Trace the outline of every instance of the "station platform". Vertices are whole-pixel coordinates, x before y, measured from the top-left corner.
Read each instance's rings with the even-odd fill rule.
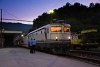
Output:
[[[36,53],[31,54],[29,49],[24,48],[20,48],[16,47],[18,48],[0,48],[0,67],[100,67],[96,65],[94,65],[80,61],[73,59],[72,59],[65,57],[58,56],[44,53],[36,51]]]

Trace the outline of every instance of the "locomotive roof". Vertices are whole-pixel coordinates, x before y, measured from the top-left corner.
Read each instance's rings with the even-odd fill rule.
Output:
[[[70,27],[70,24],[60,23],[52,23],[47,25],[62,25]],[[46,25],[45,24],[45,26],[46,26]]]
[[[27,34],[30,34],[37,31],[38,30],[48,27],[54,25],[63,25],[69,27],[71,27],[70,24],[58,23],[52,23],[48,24],[37,29]]]

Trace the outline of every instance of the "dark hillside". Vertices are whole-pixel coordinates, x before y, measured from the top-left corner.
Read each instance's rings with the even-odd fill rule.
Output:
[[[77,33],[82,30],[89,29],[96,29],[99,31],[96,33],[98,41],[100,42],[99,39],[100,41],[100,3],[90,3],[90,5],[88,6],[81,4],[76,2],[76,3],[73,4],[73,5],[69,3],[67,3],[63,6],[57,9],[54,9],[54,13],[52,14],[44,13],[41,15],[37,17],[39,18],[34,19],[33,23],[34,22],[33,28],[30,29],[30,31],[31,31],[40,27],[49,23],[50,23],[51,20],[55,19],[61,20],[65,20],[65,22],[70,24],[71,26],[71,32],[75,32]],[[51,18],[52,16],[52,19]]]
[[[33,29],[33,30],[42,26],[46,24],[50,23],[50,21],[53,19],[63,20],[67,21],[65,22],[71,24],[72,29],[71,27],[71,30],[74,32],[78,32],[80,30],[84,29],[84,25],[87,30],[86,26],[89,27],[90,26],[95,27],[95,25],[100,25],[100,3],[97,3],[93,4],[95,3],[90,3],[90,5],[88,6],[86,6],[76,2],[76,4],[75,2],[72,6],[70,3],[65,3],[67,4],[57,9],[55,9],[53,14],[44,13],[41,15],[37,17],[39,18],[37,18],[32,22],[34,22]],[[51,19],[51,15],[52,17],[52,19]]]
[[[32,25],[30,25],[19,23],[8,23],[2,22],[2,25],[3,29],[8,30],[23,31],[23,33],[28,33],[29,29],[32,28]]]

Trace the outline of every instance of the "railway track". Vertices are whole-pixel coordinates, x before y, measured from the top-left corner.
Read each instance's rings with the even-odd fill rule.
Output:
[[[96,51],[89,51],[77,50],[70,50],[70,51],[67,55],[67,57],[75,58],[76,59],[80,59],[90,63],[95,64],[100,66],[100,52]]]
[[[70,57],[71,58],[79,59],[79,60],[85,61],[86,63],[91,63],[100,66],[100,51],[70,50],[71,51],[66,54],[66,55],[57,55],[57,56],[63,56],[63,57],[66,57],[67,54],[67,57]],[[40,52],[45,52],[45,53],[53,54],[48,52],[45,52],[45,51],[40,51]],[[39,51],[39,50],[38,50]]]

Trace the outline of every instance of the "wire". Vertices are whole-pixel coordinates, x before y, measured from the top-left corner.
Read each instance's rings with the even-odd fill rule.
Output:
[[[60,1],[56,3],[56,4],[51,7],[52,8],[59,4],[62,0],[60,0]]]
[[[19,19],[19,18],[12,14],[4,10],[2,11],[4,11],[10,15],[18,19]]]
[[[4,10],[2,11],[4,11],[12,16],[16,18],[17,19],[8,19],[2,18],[2,20],[7,20],[18,21],[30,22],[34,22],[33,21],[23,20],[18,20],[19,18],[12,14]]]
[[[57,5],[62,1],[64,0],[61,0],[58,2],[49,9],[51,9]],[[74,2],[76,0],[72,0],[70,3]],[[48,11],[47,10],[47,12],[48,12]]]
[[[70,3],[74,2],[76,0],[72,0]]]
[[[34,21],[22,20],[16,20],[19,19],[19,18],[12,14],[4,10],[2,11],[4,11],[10,15],[18,19],[2,19],[4,20],[8,20],[19,21],[31,22],[32,22]],[[50,8],[52,8],[59,4],[59,3],[63,1],[64,0],[61,0],[59,1],[54,5]],[[70,3],[74,2],[76,0],[72,0]],[[48,11],[47,10],[47,12],[48,12]]]

